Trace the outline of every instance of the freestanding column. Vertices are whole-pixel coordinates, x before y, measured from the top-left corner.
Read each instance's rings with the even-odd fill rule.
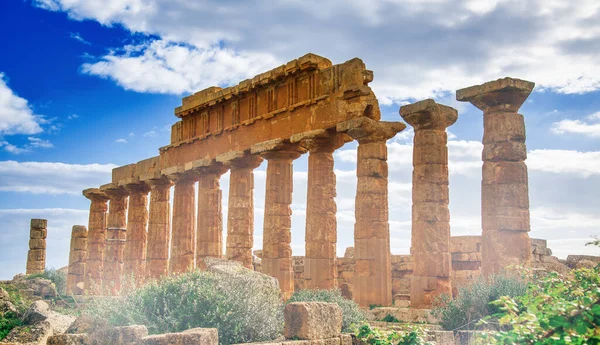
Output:
[[[26,268],[26,274],[37,274],[45,272],[46,250],[47,224],[47,220],[43,219],[31,219],[30,226],[30,234],[28,258]]]
[[[143,282],[145,277],[147,234],[148,212],[148,194],[150,190],[149,186],[142,182],[136,181],[127,184],[124,186],[129,194],[129,202],[126,239],[124,253],[124,258],[123,275],[128,278],[133,277],[135,284],[140,286]]]
[[[400,114],[404,120],[414,128],[415,133],[413,151],[412,223],[411,252],[414,264],[410,295],[411,307],[423,309],[431,307],[434,300],[439,294],[446,294],[451,295],[451,256],[449,248],[450,242],[448,171],[448,156],[446,128],[456,122],[458,115],[457,111],[453,108],[437,104],[433,100],[430,99],[401,107]]]
[[[66,295],[79,295],[83,294],[83,288],[86,265],[87,252],[88,232],[85,226],[75,225],[72,229],[67,280],[66,287]]]
[[[360,306],[379,305],[388,306],[392,304],[392,292],[390,239],[388,217],[388,173],[386,141],[406,127],[402,122],[378,122],[365,117],[361,117],[337,124],[338,132],[345,132],[358,141],[357,160],[357,190],[355,202],[355,214],[356,220],[354,232],[355,246],[355,273],[353,285],[353,298]]]
[[[120,291],[123,267],[124,251],[126,238],[127,214],[127,191],[123,188],[112,183],[101,187],[110,199],[107,224],[106,243],[104,254],[103,281],[103,292],[115,295]]]
[[[175,182],[172,221],[172,230],[170,256],[170,274],[179,274],[195,267],[195,244],[196,222],[195,185],[197,178],[196,174],[189,171],[185,172],[182,167],[174,167],[163,171],[169,178]]]
[[[231,157],[222,156],[217,158],[230,168],[230,179],[228,209],[227,236],[226,243],[226,259],[241,262],[246,268],[253,269],[253,261],[252,250],[254,243],[253,232],[254,234],[254,200],[253,196],[254,184],[254,176],[253,171],[262,163],[263,159],[257,155],[244,154],[243,152],[234,152]]]
[[[291,208],[293,187],[293,160],[299,158],[304,151],[299,145],[285,143],[281,140],[278,139],[261,144],[255,145],[252,149],[253,153],[258,151],[268,162],[266,178],[265,213],[263,233],[263,243],[262,272],[278,279],[284,300],[288,299],[294,291],[294,275],[292,263],[291,234],[291,218],[292,212]]]
[[[150,196],[147,249],[146,250],[146,268],[145,275],[147,279],[154,279],[165,276],[169,273],[169,247],[171,235],[171,217],[170,194],[170,189],[173,183],[164,177],[149,179],[145,181],[151,188]]]
[[[84,289],[86,293],[95,295],[101,293],[103,271],[104,255],[104,250],[106,246],[106,229],[107,213],[108,207],[107,203],[109,199],[106,193],[97,188],[83,190],[83,195],[91,201],[88,228],[87,257]]]
[[[307,203],[306,213],[305,248],[306,252],[304,263],[304,287],[308,289],[332,289],[337,287],[337,267],[336,258],[337,226],[336,213],[337,209],[335,201],[336,191],[336,178],[334,170],[334,163],[333,152],[351,139],[347,135],[323,130],[316,130],[292,136],[291,142],[300,142],[302,146],[310,152],[308,160]]]
[[[507,266],[516,264],[528,265],[531,259],[531,242],[529,237],[530,223],[527,168],[525,162],[526,154],[524,117],[518,111],[533,89],[534,83],[517,79],[505,78],[456,91],[458,101],[468,101],[481,110],[484,114],[482,198],[482,273],[486,275],[498,273]]]
[[[192,168],[198,175],[199,180],[198,195],[197,233],[196,250],[196,266],[203,269],[205,268],[204,258],[208,257],[222,258],[223,254],[223,239],[222,204],[222,193],[219,180],[222,174],[226,172],[227,168],[221,163],[207,160],[192,161]]]

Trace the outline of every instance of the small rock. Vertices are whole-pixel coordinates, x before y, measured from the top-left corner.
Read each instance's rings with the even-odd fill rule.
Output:
[[[16,308],[10,301],[6,300],[0,300],[0,317],[4,314],[11,312],[15,314],[17,314],[17,310]]]
[[[576,269],[583,268],[595,268],[598,264],[590,260],[584,259],[575,263],[575,267]]]
[[[38,322],[44,321],[48,318],[50,311],[49,305],[43,301],[34,301],[26,312],[24,316],[23,321],[28,325],[32,325]]]
[[[79,334],[84,333],[89,334],[101,330],[109,328],[109,324],[104,320],[97,319],[86,316],[80,316],[75,320],[65,332],[65,333],[70,334]]]

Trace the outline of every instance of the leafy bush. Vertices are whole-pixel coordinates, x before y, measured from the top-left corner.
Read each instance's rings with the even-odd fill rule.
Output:
[[[4,339],[10,332],[12,329],[16,327],[21,325],[22,323],[20,319],[15,313],[9,312],[4,314],[0,314],[0,340]]]
[[[31,280],[29,279],[42,278],[47,279],[54,283],[56,290],[58,294],[63,295],[66,293],[66,273],[62,271],[57,270],[53,268],[49,268],[42,273],[34,274],[26,276],[25,280],[26,279]]]
[[[527,279],[520,277],[515,274],[501,274],[485,278],[481,277],[468,286],[460,288],[458,292],[458,296],[454,299],[446,294],[442,296],[435,302],[436,306],[433,311],[434,315],[440,319],[442,327],[446,330],[472,330],[484,328],[477,322],[480,320],[499,311],[498,307],[489,303],[496,300],[502,296],[507,296],[514,297],[524,295],[527,289]]]
[[[396,317],[390,314],[387,314],[381,321],[385,322],[389,322],[396,323],[400,322]]]
[[[529,286],[525,295],[514,298],[504,296],[492,303],[499,311],[494,316],[504,329],[499,331],[486,333],[480,340],[485,344],[537,344],[541,345],[552,344],[600,344],[600,265],[593,269],[583,268],[572,271],[570,275],[566,277],[553,273]]]
[[[368,324],[364,324],[354,331],[361,344],[376,345],[422,345],[427,344],[424,339],[423,334],[423,329],[418,326],[414,325],[407,326],[406,330],[398,331],[389,331],[383,332],[375,328],[371,328]]]
[[[360,308],[358,304],[351,300],[349,300],[343,297],[339,289],[334,289],[330,290],[301,290],[294,293],[286,303],[297,302],[321,302],[336,303],[342,309],[343,317],[343,323],[342,328],[343,332],[349,332],[352,330],[351,326],[356,325],[366,320],[366,315]]]
[[[84,313],[92,318],[106,320],[111,326],[141,324],[146,326],[152,334],[171,332],[177,332],[196,327],[218,328],[220,344],[230,344],[273,340],[281,334],[283,327],[283,308],[279,290],[276,286],[265,284],[265,277],[251,272],[243,272],[221,275],[209,272],[192,271],[178,276],[170,276],[148,284],[143,287],[118,297],[96,298]]]

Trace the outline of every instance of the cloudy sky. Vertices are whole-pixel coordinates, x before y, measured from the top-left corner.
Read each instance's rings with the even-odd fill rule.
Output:
[[[600,230],[600,2],[593,0],[288,0],[273,1],[209,0],[5,0],[0,3],[0,31],[3,37],[0,62],[0,280],[25,270],[29,218],[48,218],[48,266],[58,268],[67,264],[70,229],[75,224],[87,225],[88,200],[81,196],[81,190],[109,182],[111,168],[157,155],[159,147],[169,143],[169,128],[176,120],[172,112],[185,95],[213,85],[227,86],[310,52],[327,57],[337,64],[359,56],[375,74],[372,86],[380,102],[384,120],[399,121],[398,108],[403,104],[429,98],[459,109],[459,121],[449,129],[450,197],[452,235],[480,234],[480,202],[482,113],[474,107],[454,101],[456,89],[507,76],[535,81],[537,87],[521,109],[526,120],[533,238],[546,238],[557,256],[586,253],[600,255],[600,250],[583,245]],[[393,253],[407,254],[410,246],[410,216],[412,132],[408,129],[389,141],[391,241]],[[356,145],[348,144],[335,154],[338,183],[338,254],[352,244]],[[307,160],[304,156],[295,162],[292,243],[295,255],[303,255]],[[256,171],[256,245],[261,247],[265,180],[265,163]],[[228,187],[228,175],[222,176],[222,186]],[[224,188],[225,211],[228,191]]]

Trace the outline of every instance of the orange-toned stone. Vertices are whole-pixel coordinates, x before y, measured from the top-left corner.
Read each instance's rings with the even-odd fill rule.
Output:
[[[266,182],[265,213],[263,235],[263,255],[261,263],[262,272],[278,279],[280,288],[284,299],[289,298],[294,290],[294,274],[292,264],[291,233],[291,209],[293,185],[293,160],[298,158],[305,150],[298,145],[284,142],[280,140],[257,145],[252,149],[252,153],[258,153],[268,161]]]
[[[28,257],[26,265],[26,274],[36,274],[43,273],[45,268],[46,254],[46,240],[45,240],[47,232],[47,220],[43,219],[31,219],[29,248]]]
[[[126,240],[124,251],[124,258],[123,275],[127,278],[132,277],[135,284],[142,284],[144,280],[145,276],[147,236],[148,212],[148,194],[151,188],[145,183],[137,181],[123,185],[129,194],[129,201]]]
[[[128,199],[127,190],[113,183],[101,186],[101,190],[103,190],[110,199],[107,223],[106,242],[106,246],[104,250],[104,262],[102,280],[102,286],[103,292],[111,294],[117,294],[121,288],[125,245],[127,228],[127,213]]]
[[[227,230],[226,257],[229,260],[241,262],[247,269],[253,269],[253,261],[252,250],[254,243],[253,237],[254,227],[254,200],[253,196],[254,184],[254,176],[253,171],[262,163],[263,158],[257,155],[251,155],[247,153],[240,152],[233,155],[218,157],[217,160],[220,160],[230,168],[230,177]]]
[[[530,229],[529,203],[527,169],[524,161],[526,157],[524,117],[517,112],[534,88],[534,83],[512,78],[505,78],[457,91],[457,100],[470,102],[484,112],[484,134],[482,194],[482,273],[486,275],[498,273],[510,264],[528,265],[531,260],[531,245],[528,233]]]
[[[171,181],[163,177],[159,177],[154,179],[149,179],[144,182],[151,186],[150,197],[148,229],[148,238],[146,252],[146,268],[145,273],[146,279],[156,279],[167,275],[169,271],[169,246],[171,235],[171,217],[170,194],[170,189],[173,184]]]
[[[450,276],[451,270],[451,256],[449,250],[450,232],[448,202],[449,204],[447,139],[446,128],[456,122],[458,115],[457,111],[450,107],[438,104],[434,100],[429,99],[400,107],[400,115],[415,129],[413,164],[414,168],[412,193],[413,205],[411,248],[414,265],[411,284],[410,305],[414,308],[430,308],[435,297],[441,294],[451,294]]]
[[[87,259],[84,289],[87,294],[95,295],[101,293],[104,259],[104,250],[106,246],[106,228],[108,204],[109,197],[106,193],[97,188],[83,190],[83,195],[91,201],[88,228]]]
[[[87,255],[87,242],[88,232],[85,226],[76,226],[78,225],[72,227],[69,261],[66,288],[66,293],[69,295],[81,295],[84,291],[83,286],[85,278],[85,271]]]
[[[356,222],[354,231],[355,245],[355,272],[352,291],[354,300],[360,305],[364,307],[374,304],[388,306],[392,304],[392,287],[390,241],[388,218],[388,212],[387,153],[386,140],[403,130],[406,126],[398,122],[380,122],[362,117],[337,124],[337,131],[346,133],[359,142],[357,153],[357,189],[355,207]]]

